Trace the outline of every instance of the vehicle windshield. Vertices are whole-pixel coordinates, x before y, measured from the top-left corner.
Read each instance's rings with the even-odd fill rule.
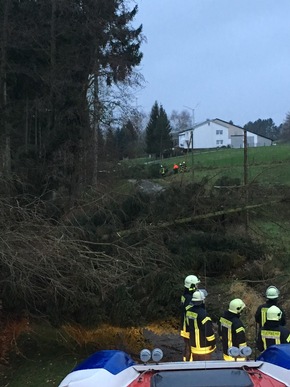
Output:
[[[186,387],[252,387],[254,386],[249,376],[246,371],[238,369],[226,369],[210,370],[197,370],[175,371],[165,371],[156,373],[151,380],[151,387],[175,387],[179,386]]]

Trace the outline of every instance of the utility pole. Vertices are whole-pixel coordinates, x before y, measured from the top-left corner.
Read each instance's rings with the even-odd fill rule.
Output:
[[[192,108],[184,105],[184,107],[192,111],[192,129],[190,135],[190,139],[188,143],[191,144],[191,148],[192,148],[191,152],[192,158],[191,156],[192,168],[192,180],[194,180],[194,135],[195,117],[195,109],[199,106],[199,102],[195,107],[196,108]],[[189,146],[188,144],[188,148],[189,148]]]
[[[191,133],[191,137],[192,153],[191,151],[192,157],[192,181],[194,181],[194,140],[193,133],[194,129],[192,129]]]
[[[248,156],[247,135],[247,131],[248,130],[244,129],[244,179],[245,199],[245,207],[249,206],[248,205]],[[245,228],[246,234],[248,231],[248,226],[249,220],[248,215],[248,211],[246,208],[245,213]]]

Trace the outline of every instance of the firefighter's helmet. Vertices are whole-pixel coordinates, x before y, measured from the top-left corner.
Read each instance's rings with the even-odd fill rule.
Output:
[[[200,291],[201,290],[197,290],[193,293],[192,298],[192,302],[195,303],[199,303],[204,301],[205,299],[205,297],[204,292]]]
[[[282,316],[282,312],[277,306],[273,305],[267,311],[267,320],[274,321],[278,321],[280,320]]]
[[[275,299],[279,297],[280,293],[280,291],[274,286],[269,286],[266,290],[266,298],[269,299]]]
[[[244,309],[246,305],[245,304],[241,299],[237,298],[235,299],[233,299],[229,304],[229,308],[228,310],[233,313],[238,314]]]
[[[189,275],[185,278],[184,283],[184,287],[185,287],[189,289],[197,288],[196,287],[196,285],[201,282],[200,281],[197,276],[193,275]]]
[[[199,289],[199,291],[203,293],[205,299],[208,295],[208,293],[206,289]]]

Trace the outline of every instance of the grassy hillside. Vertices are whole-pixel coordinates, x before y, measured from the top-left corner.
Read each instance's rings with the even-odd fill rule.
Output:
[[[186,174],[182,178],[187,181],[191,181],[193,175],[196,182],[206,177],[212,180],[216,179],[222,176],[227,176],[233,178],[240,178],[243,182],[244,164],[244,149],[236,149],[220,148],[220,149],[204,151],[196,151],[192,154],[191,152],[182,156],[163,159],[162,164],[167,167],[169,172],[166,177],[177,180],[178,176],[169,176],[174,163],[180,163],[185,161],[190,171],[194,170],[194,173]],[[264,184],[283,184],[290,185],[290,144],[267,147],[248,148],[248,182],[258,182]],[[133,165],[159,165],[161,161],[144,158],[122,162],[123,168],[128,168]]]

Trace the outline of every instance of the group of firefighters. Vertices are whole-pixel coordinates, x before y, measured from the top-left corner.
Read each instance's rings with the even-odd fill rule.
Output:
[[[179,163],[179,166],[176,162],[173,166],[173,170],[174,174],[187,172],[187,166],[184,160],[182,163]]]
[[[184,347],[183,360],[187,361],[210,360],[212,354],[216,349],[216,339],[213,324],[211,319],[208,315],[205,306],[205,299],[208,294],[206,290],[197,288],[200,281],[198,277],[194,275],[188,275],[184,281],[184,291],[181,297],[181,305],[182,325],[180,334],[184,340]],[[269,286],[266,291],[266,302],[259,306],[255,314],[256,328],[256,345],[259,351],[263,351],[272,345],[279,344],[290,343],[290,330],[285,327],[286,321],[286,315],[282,308],[278,306],[279,290],[274,286]],[[246,306],[242,299],[236,298],[230,301],[228,308],[219,319],[218,324],[218,335],[222,343],[223,357],[225,361],[246,360],[246,357],[232,357],[229,352],[230,347],[236,347],[240,349],[247,346],[245,327],[240,318],[241,314]]]
[[[177,164],[179,163],[174,163],[173,168],[173,174],[175,174],[187,172],[187,166],[185,161],[182,161],[184,162]],[[162,164],[160,166],[160,175],[163,177],[167,174],[168,170],[169,169]]]

